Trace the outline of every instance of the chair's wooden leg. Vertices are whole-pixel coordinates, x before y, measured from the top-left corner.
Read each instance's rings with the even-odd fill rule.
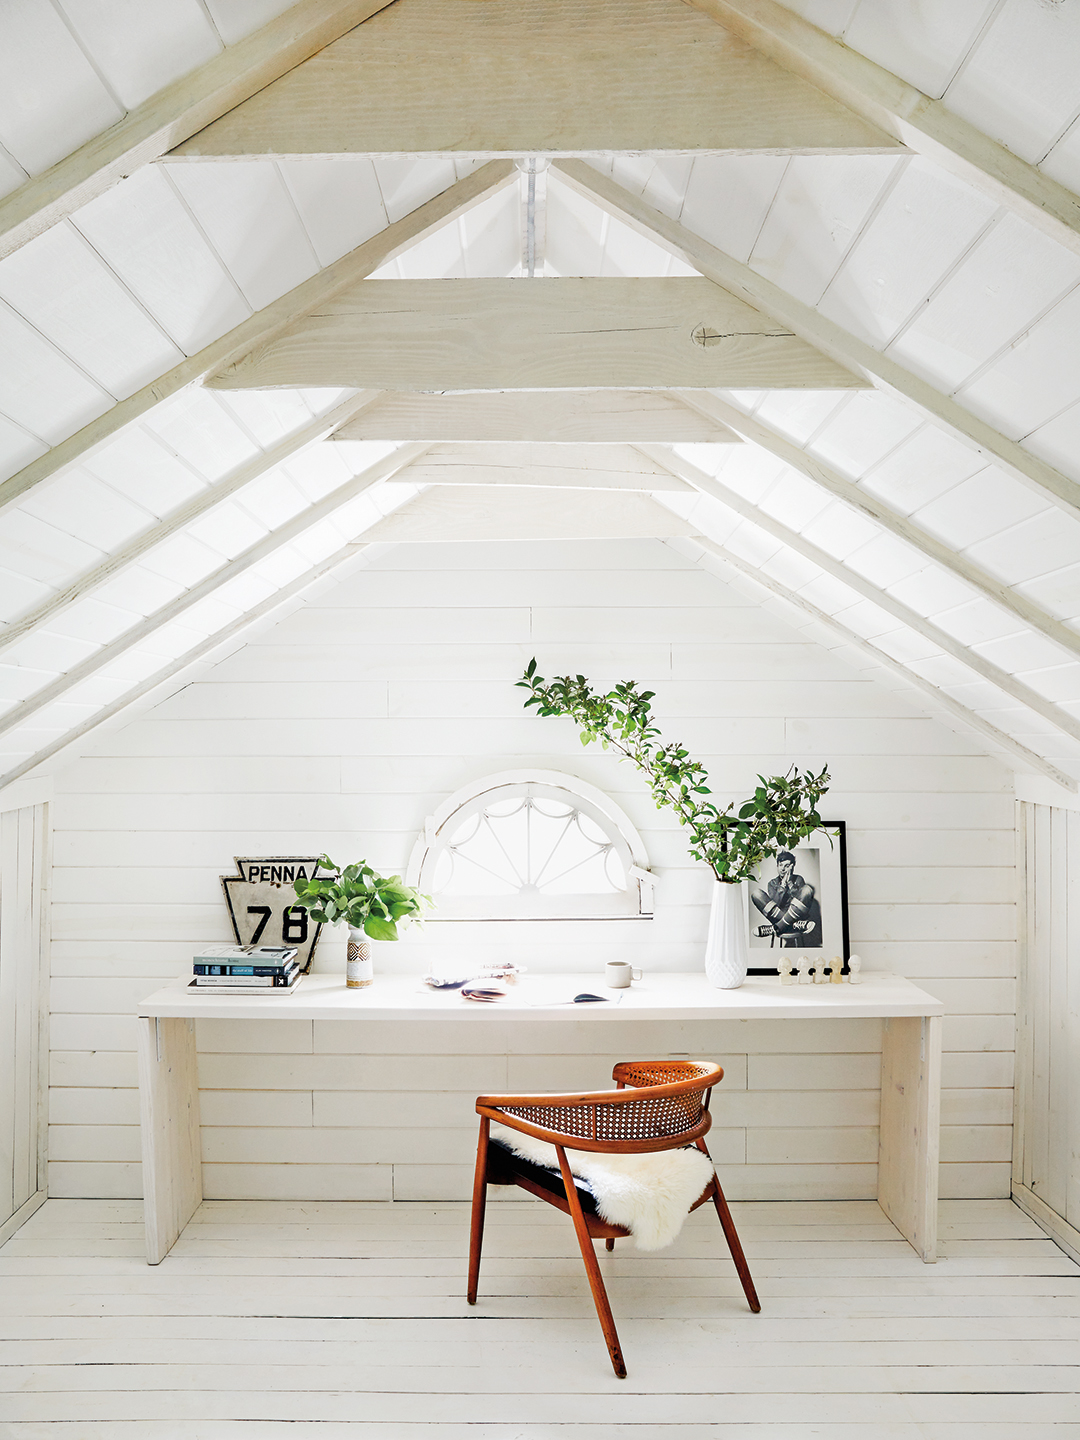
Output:
[[[482,1115],[480,1122],[472,1204],[469,1270],[467,1300],[470,1305],[476,1303],[486,1207],[487,1189],[486,1177],[488,1154],[490,1122],[488,1117]]]
[[[607,1251],[613,1251],[615,1247],[615,1239],[612,1237],[608,1237],[605,1242]]]
[[[718,1178],[714,1172],[712,1198],[720,1222],[748,1304],[753,1313],[760,1313],[761,1306],[754,1284],[728,1205]],[[712,1159],[703,1140],[698,1140],[696,1146]]]
[[[586,1224],[571,1171],[563,1147],[556,1145],[556,1149],[563,1181],[593,1299],[615,1373],[618,1378],[626,1378],[626,1368],[606,1291],[593,1246],[593,1241]]]

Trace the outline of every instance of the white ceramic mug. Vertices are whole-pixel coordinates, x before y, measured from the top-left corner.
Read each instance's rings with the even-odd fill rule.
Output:
[[[641,981],[643,971],[634,968],[627,962],[612,961],[605,964],[605,983],[610,988],[626,988],[630,986],[632,980]]]

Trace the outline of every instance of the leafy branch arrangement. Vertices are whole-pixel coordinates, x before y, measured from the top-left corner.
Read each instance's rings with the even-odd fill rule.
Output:
[[[421,920],[423,907],[432,905],[430,898],[402,882],[400,876],[382,877],[363,861],[340,869],[327,855],[319,857],[319,868],[334,873],[312,879],[297,879],[294,884],[298,904],[309,911],[313,919],[321,923],[345,923],[354,928],[361,929],[372,939],[386,941],[399,940],[398,925]]]
[[[828,789],[830,779],[827,766],[817,775],[794,768],[784,776],[761,777],[753,796],[735,810],[734,801],[721,809],[709,799],[708,772],[679,742],[663,742],[659,728],[654,724],[650,703],[656,692],[639,691],[635,681],[623,682],[606,694],[593,691],[584,675],[558,677],[549,682],[536,675],[536,662],[533,658],[517,685],[531,691],[524,708],[536,707],[539,716],[568,716],[578,725],[583,746],[596,741],[634,763],[648,779],[656,806],[672,808],[691,835],[690,854],[710,866],[717,880],[733,884],[755,876],[762,861],[784,847],[793,847],[822,825],[816,804]]]

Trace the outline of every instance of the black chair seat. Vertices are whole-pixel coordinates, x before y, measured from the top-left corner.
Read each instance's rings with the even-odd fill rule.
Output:
[[[489,1139],[487,1183],[513,1185],[515,1175],[521,1175],[564,1201],[567,1197],[560,1169],[540,1165],[516,1154],[504,1142],[493,1136]],[[596,1197],[586,1181],[577,1178],[575,1187],[583,1212],[591,1214],[597,1214]]]

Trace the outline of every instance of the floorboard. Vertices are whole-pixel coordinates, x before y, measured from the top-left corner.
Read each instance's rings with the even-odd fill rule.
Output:
[[[610,1372],[570,1226],[548,1206],[496,1201],[491,1207],[479,1304],[471,1310],[461,1296],[469,1225],[466,1205],[208,1201],[160,1267],[144,1264],[139,1202],[49,1200],[0,1251],[0,1436],[8,1440],[471,1440],[906,1440],[1080,1440],[1080,1269],[1008,1201],[954,1201],[941,1204],[942,1260],[924,1267],[873,1202],[744,1204],[733,1207],[764,1306],[759,1317],[748,1312],[714,1217],[698,1211],[670,1250],[645,1255],[624,1244],[601,1258],[630,1371],[621,1383]]]

